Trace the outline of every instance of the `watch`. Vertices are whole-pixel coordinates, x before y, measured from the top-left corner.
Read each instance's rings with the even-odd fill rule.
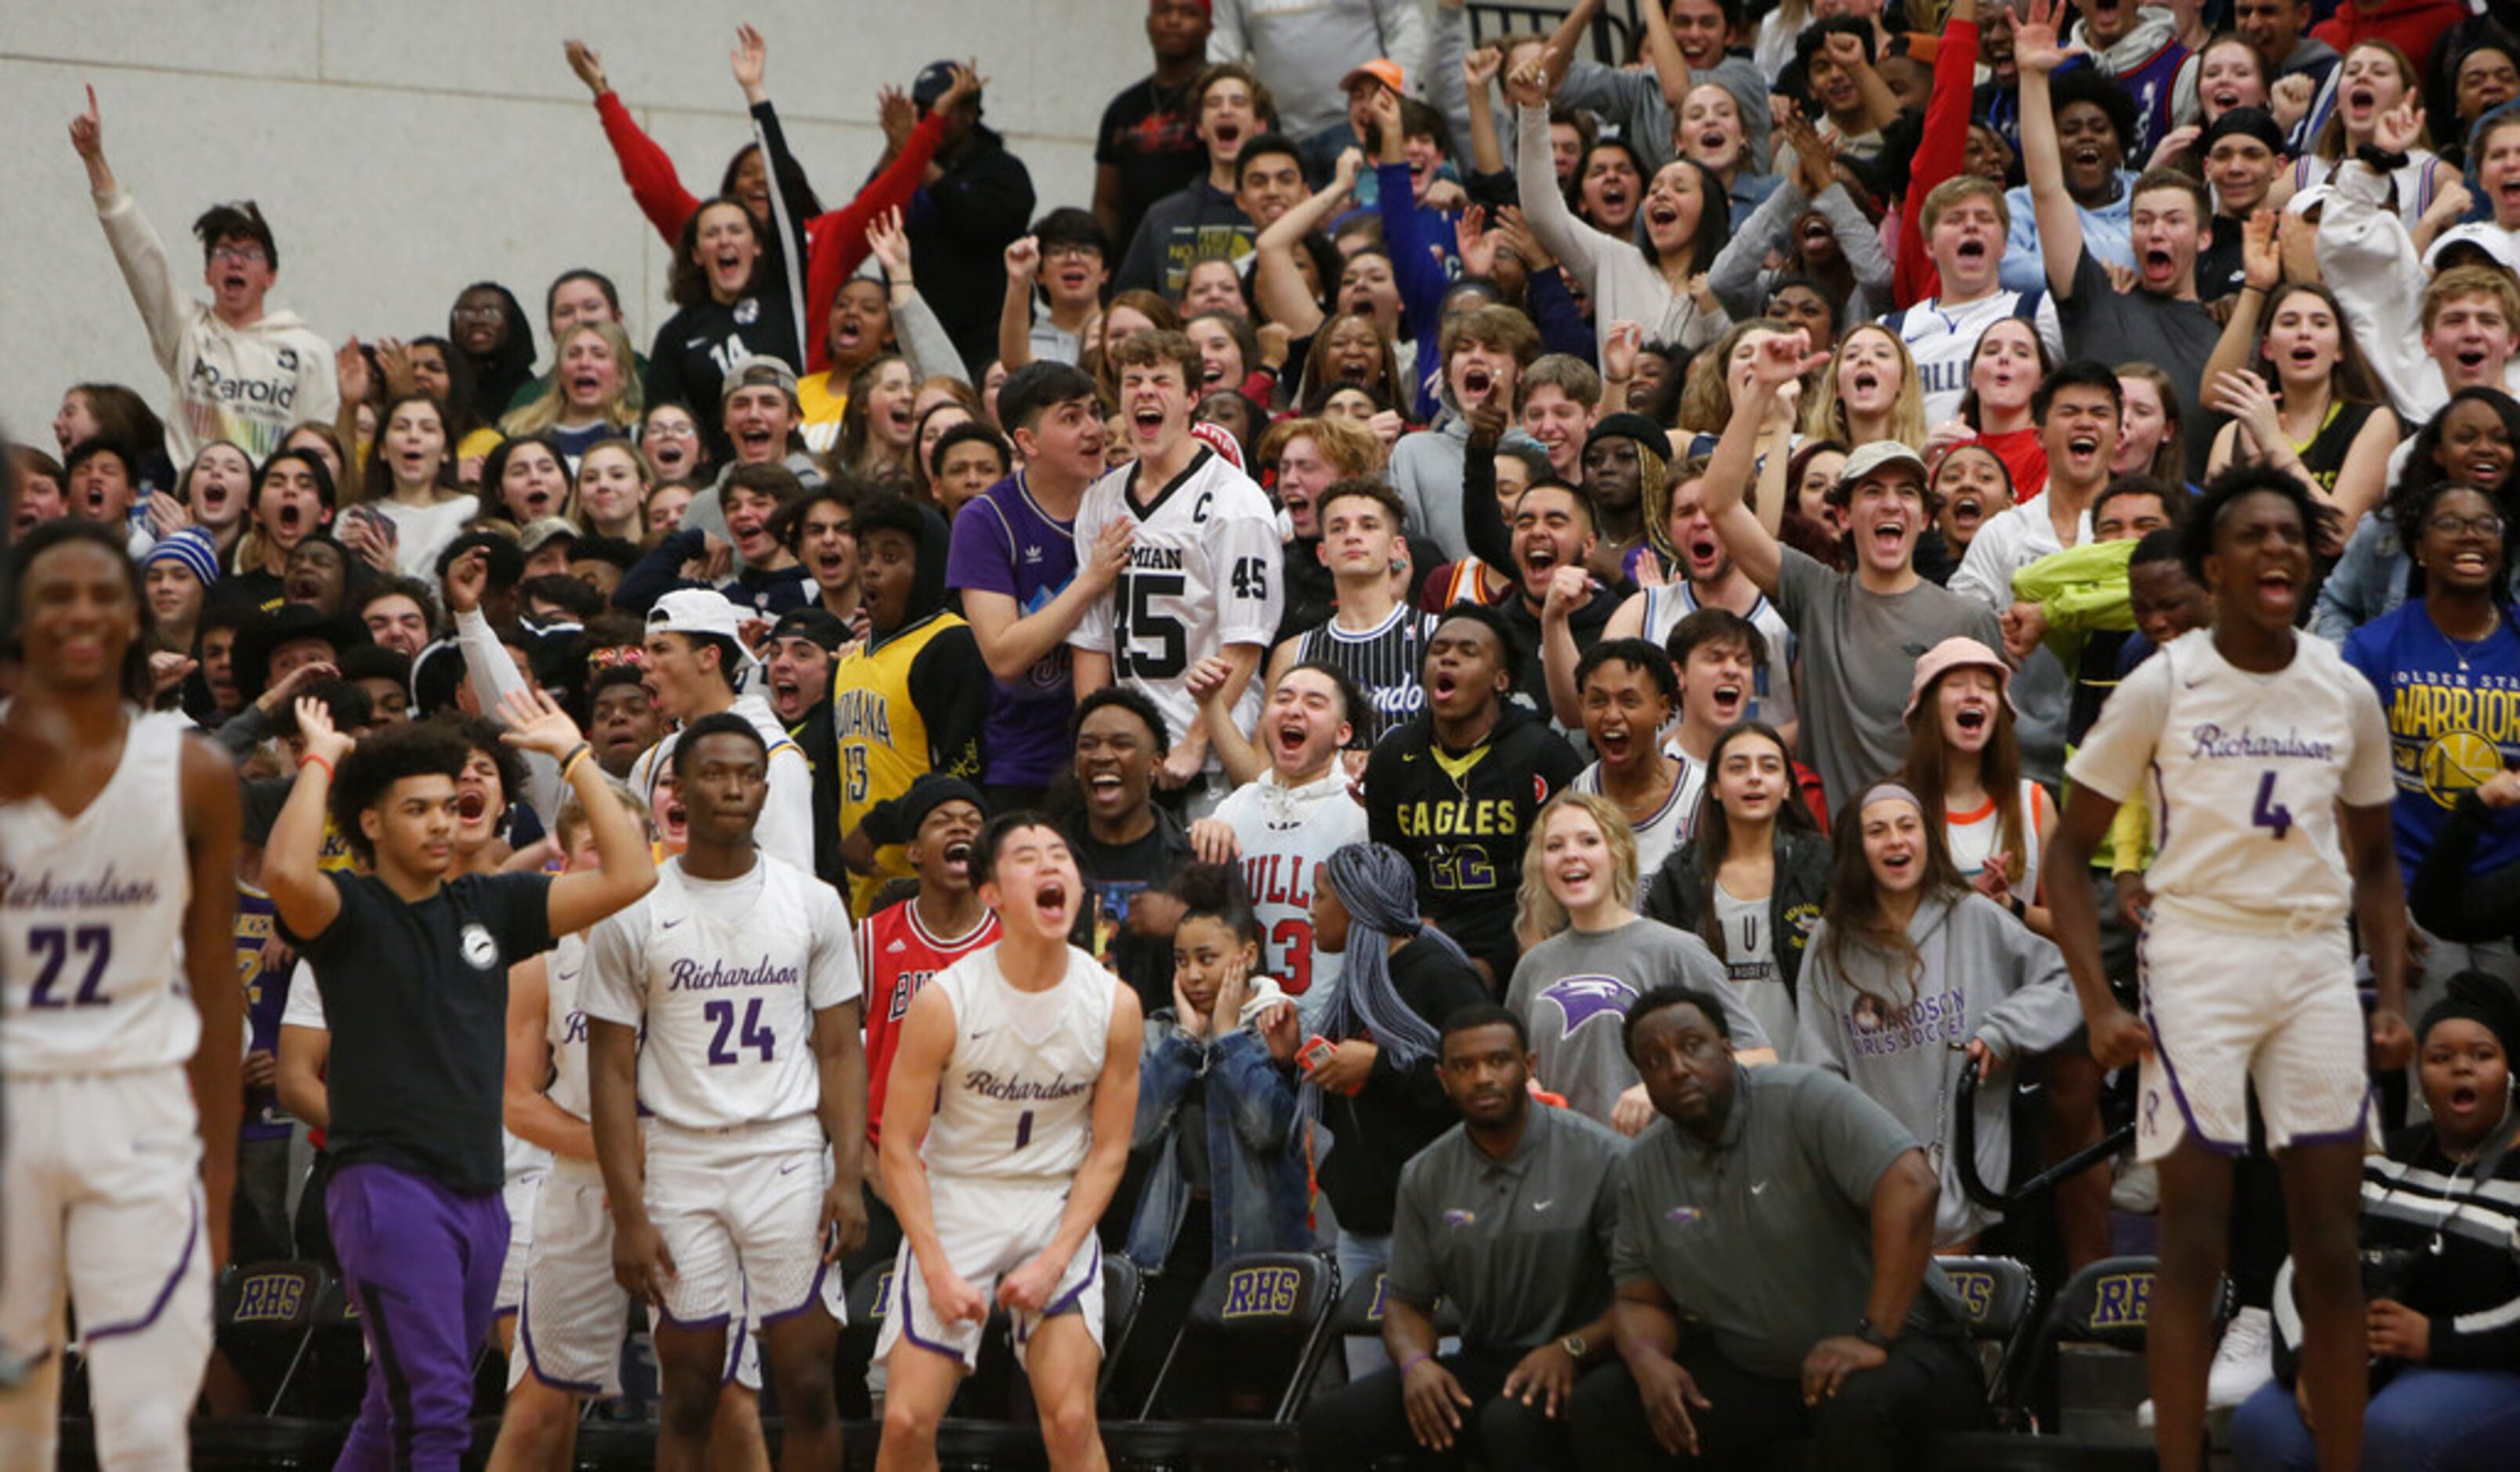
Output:
[[[1860,1315],[1856,1322],[1855,1337],[1865,1343],[1885,1350],[1891,1346],[1893,1336],[1886,1334],[1867,1316]]]
[[[1560,1341],[1560,1347],[1574,1359],[1580,1362],[1585,1358],[1589,1348],[1587,1341],[1581,1334],[1569,1334]]]

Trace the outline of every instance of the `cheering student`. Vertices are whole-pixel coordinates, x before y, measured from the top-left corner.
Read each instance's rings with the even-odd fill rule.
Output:
[[[470,1445],[472,1356],[488,1335],[508,1235],[501,1130],[508,967],[633,903],[655,884],[654,864],[637,823],[614,802],[575,724],[545,695],[518,692],[501,703],[510,743],[553,757],[588,813],[601,868],[553,878],[539,873],[445,876],[455,857],[458,791],[469,758],[463,738],[436,726],[404,726],[356,742],[335,730],[322,703],[301,699],[296,711],[305,745],[297,779],[265,849],[263,878],[290,940],[311,965],[330,1028],[328,1224],[370,1352],[367,1395],[343,1454],[346,1465],[382,1465],[397,1445],[420,1462],[452,1466]],[[320,866],[327,812],[369,872],[329,874]]]

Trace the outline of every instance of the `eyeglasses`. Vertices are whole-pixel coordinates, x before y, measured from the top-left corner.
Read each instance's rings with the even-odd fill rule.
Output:
[[[645,668],[647,662],[644,649],[638,646],[608,646],[591,650],[585,658],[590,674],[607,669],[624,667]]]
[[[1053,243],[1043,248],[1042,258],[1047,261],[1077,258],[1091,258],[1099,260],[1102,253],[1100,248],[1089,244],[1075,242]]]
[[[506,313],[503,305],[495,303],[457,306],[451,314],[455,319],[465,321],[495,321],[503,319]]]
[[[2497,515],[2486,514],[2471,518],[2464,518],[2444,514],[2428,518],[2423,525],[2426,530],[2446,536],[2455,536],[2470,532],[2489,537],[2500,536],[2505,527],[2504,519]]]
[[[249,265],[264,263],[268,258],[267,252],[257,244],[241,246],[223,245],[215,247],[208,253],[213,261]]]

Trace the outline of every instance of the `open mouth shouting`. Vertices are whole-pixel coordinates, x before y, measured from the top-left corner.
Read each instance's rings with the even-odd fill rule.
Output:
[[[1291,768],[1296,764],[1310,739],[1311,733],[1307,723],[1298,715],[1290,715],[1281,721],[1271,734],[1276,752],[1282,762]]]
[[[2275,567],[2264,570],[2258,575],[2257,585],[2260,607],[2271,616],[2278,616],[2289,621],[2298,602],[2297,582],[2293,572],[2287,568]]]
[[[1985,517],[1984,497],[1979,493],[1972,490],[1956,492],[1949,503],[1949,515],[1956,530],[1971,535],[1983,524]]]
[[[2095,434],[2082,433],[2070,437],[2066,443],[2067,457],[2078,474],[2086,477],[2096,474],[2100,453],[2100,439]]]
[[[1039,881],[1033,893],[1034,907],[1040,918],[1048,924],[1063,928],[1068,921],[1070,897],[1067,881],[1063,877],[1050,876]]]
[[[457,814],[463,826],[470,828],[481,822],[487,811],[487,794],[478,788],[467,787],[459,792],[456,804]]]
[[[1130,426],[1133,437],[1143,445],[1151,445],[1162,434],[1166,418],[1164,407],[1157,400],[1140,403],[1132,412]]]
[[[1495,383],[1494,375],[1485,364],[1473,363],[1464,368],[1462,378],[1461,391],[1465,404],[1485,402]]]
[[[2359,121],[2367,121],[2377,110],[2378,102],[2375,89],[2367,85],[2356,85],[2347,90],[2343,101],[2349,116]]]
[[[1728,676],[1713,687],[1707,698],[1718,725],[1731,726],[1745,713],[1748,692],[1746,684],[1736,677]]]
[[[1720,570],[1725,554],[1725,549],[1720,541],[1710,535],[1690,539],[1682,549],[1688,575],[1694,580],[1711,580]]]
[[[2176,257],[2170,251],[2157,247],[2149,247],[2140,252],[2139,264],[2142,278],[2146,285],[2166,290],[2175,284],[2178,268]]]
[[[1676,226],[1681,212],[1678,206],[1669,200],[1657,200],[1647,207],[1646,216],[1649,229],[1658,234],[1667,232]]]

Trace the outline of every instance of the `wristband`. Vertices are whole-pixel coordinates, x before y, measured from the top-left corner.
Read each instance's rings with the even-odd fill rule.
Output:
[[[336,774],[334,764],[329,760],[318,755],[310,753],[301,757],[297,763],[297,768],[302,771],[309,764],[322,766],[326,772],[328,782],[334,780]]]
[[[561,779],[564,782],[569,780],[574,765],[591,754],[591,743],[582,740],[562,759],[559,770]]]
[[[1413,1355],[1404,1359],[1398,1368],[1398,1372],[1403,1378],[1416,1364],[1430,1360],[1433,1357],[1423,1351]]]
[[[2007,900],[2007,905],[2011,913],[2016,920],[2026,921],[2027,903],[2017,896],[2010,896]]]

